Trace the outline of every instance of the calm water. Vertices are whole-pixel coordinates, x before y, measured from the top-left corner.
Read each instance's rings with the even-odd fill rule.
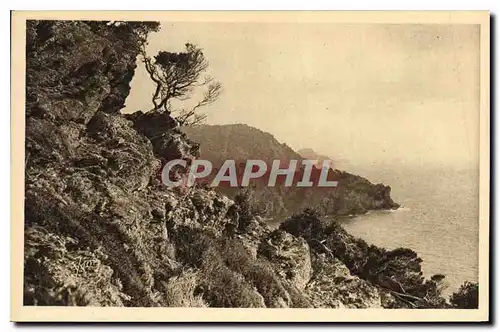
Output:
[[[394,212],[371,212],[366,215],[355,217],[344,223],[344,228],[350,233],[376,245],[391,249],[399,247],[407,247],[416,251],[423,260],[424,273],[428,276],[438,273],[444,274],[449,285],[447,293],[455,290],[466,280],[477,281],[478,271],[478,192],[477,187],[478,173],[473,171],[455,171],[448,169],[430,171],[420,171],[405,170],[398,173],[392,171],[385,174],[373,172],[373,174],[361,174],[376,182],[382,182],[392,186],[392,197],[404,207]]]

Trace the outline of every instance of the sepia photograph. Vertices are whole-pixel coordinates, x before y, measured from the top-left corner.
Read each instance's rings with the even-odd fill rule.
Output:
[[[488,321],[489,263],[489,12],[23,12],[12,12],[13,99],[12,130],[12,321],[30,321],[478,321]]]

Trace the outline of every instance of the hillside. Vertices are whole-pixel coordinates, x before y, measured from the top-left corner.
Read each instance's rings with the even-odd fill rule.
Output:
[[[322,215],[347,215],[364,213],[369,210],[397,208],[399,205],[392,200],[390,196],[391,187],[380,184],[372,184],[367,179],[342,171],[336,170],[331,172],[332,178],[338,180],[338,188],[300,188],[268,187],[263,183],[256,183],[252,194],[256,207],[267,216],[288,216],[307,208],[314,208]],[[304,156],[294,151],[285,144],[280,143],[270,134],[247,125],[235,124],[233,125],[206,125],[182,128],[187,135],[194,140],[200,142],[200,158],[209,160],[216,165],[220,165],[227,159],[233,159],[238,162],[250,159],[260,159],[265,161],[270,165],[273,160],[279,160],[285,163],[290,160],[315,159],[328,159],[328,157],[318,155],[311,149],[303,150]],[[218,189],[233,199],[240,191],[239,189],[223,187]]]
[[[283,160],[302,159],[302,157],[285,144],[280,143],[270,134],[245,124],[236,124],[232,125],[201,125],[193,127],[184,127],[180,129],[192,139],[201,143],[201,157],[211,161],[216,165],[220,165],[225,159],[234,159],[238,161],[244,161],[250,159],[259,159],[268,162],[274,160]]]

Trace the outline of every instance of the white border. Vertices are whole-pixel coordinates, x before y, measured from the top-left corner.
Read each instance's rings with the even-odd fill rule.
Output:
[[[500,1],[488,0],[463,1],[459,0],[451,1],[423,0],[412,2],[380,0],[376,1],[368,1],[352,0],[345,2],[321,1],[304,1],[290,0],[285,2],[265,0],[255,0],[244,3],[217,0],[207,1],[183,1],[179,4],[171,3],[166,5],[165,1],[152,0],[145,3],[127,4],[123,1],[111,0],[105,1],[89,0],[82,2],[54,1],[33,1],[18,0],[13,4],[16,9],[32,10],[37,9],[49,10],[62,9],[70,10],[89,9],[111,10],[116,9],[130,10],[135,9],[143,10],[148,9],[255,9],[267,10],[278,9],[296,9],[323,10],[327,9],[344,10],[439,10],[443,9],[464,10],[481,10],[488,9],[497,14]],[[1,55],[3,59],[2,73],[3,111],[1,112],[0,131],[0,148],[5,158],[9,158],[10,152],[10,115],[8,111],[10,99],[9,87],[10,83],[10,67],[6,65],[11,62],[9,48],[6,44],[10,37],[10,18],[6,7],[0,22],[5,43]],[[3,187],[0,198],[1,209],[4,213],[3,233],[6,238],[9,234],[8,225],[10,206],[10,193],[9,189],[10,175],[10,163],[5,161],[2,165]],[[3,321],[2,330],[10,331],[14,329],[14,325],[7,322],[6,314],[9,309],[9,293],[6,288],[2,301]],[[10,244],[8,240],[4,237],[2,254],[5,262],[9,261]],[[2,284],[7,288],[9,284],[9,273],[2,273]],[[80,330],[84,327],[66,326],[62,330]],[[454,326],[441,326],[429,328],[450,329],[454,329]],[[491,94],[499,95],[498,85]],[[494,265],[498,266],[499,259],[497,254]],[[499,298],[498,287],[496,287],[495,298]],[[416,326],[416,330],[430,327]],[[340,331],[346,327],[336,326]],[[495,234],[498,240],[498,225]],[[387,329],[387,326],[372,327]],[[499,42],[497,34],[494,42]],[[498,196],[493,205],[497,205],[497,198],[500,202]],[[183,327],[183,329],[191,329],[194,327]],[[363,327],[354,327],[355,331]],[[116,330],[124,327],[115,326]],[[170,326],[169,329],[179,328]],[[267,329],[263,327],[256,327],[260,329]],[[472,329],[479,327],[467,327]],[[96,329],[104,329],[102,326]]]

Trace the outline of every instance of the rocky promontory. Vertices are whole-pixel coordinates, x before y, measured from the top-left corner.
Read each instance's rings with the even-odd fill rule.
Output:
[[[325,188],[284,187],[283,185],[268,187],[265,180],[261,181],[257,180],[251,184],[253,193],[254,203],[257,209],[267,216],[280,216],[285,217],[308,208],[313,208],[321,214],[341,216],[365,213],[370,210],[395,209],[399,207],[390,196],[391,188],[383,184],[374,184],[362,177],[332,168],[328,177],[338,181],[338,186]],[[183,132],[187,133],[189,137],[200,143],[200,158],[211,161],[215,167],[220,167],[225,160],[232,159],[238,164],[250,159],[264,160],[270,166],[276,159],[286,165],[291,160],[301,161],[305,158],[285,144],[280,143],[270,134],[253,127],[242,124],[234,124],[232,125],[204,125],[182,128]],[[226,187],[218,188],[223,193],[232,198],[240,192],[239,188]]]

